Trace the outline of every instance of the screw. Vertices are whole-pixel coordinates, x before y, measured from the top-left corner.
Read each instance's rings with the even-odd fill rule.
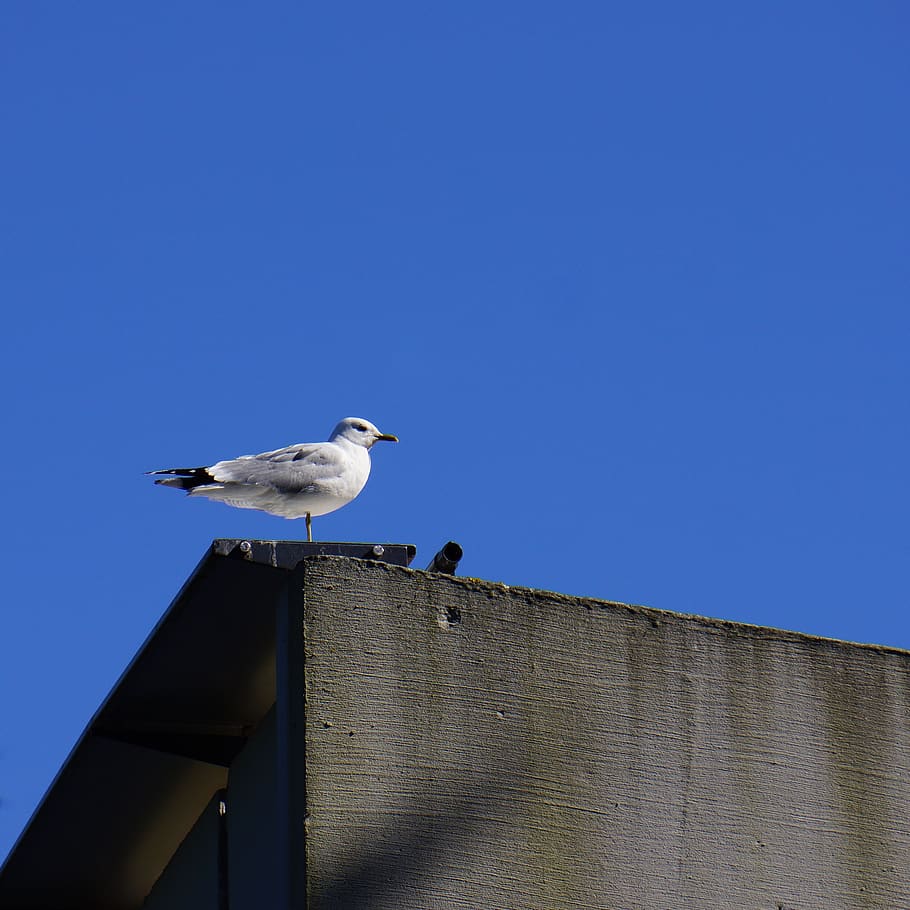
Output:
[[[384,555],[384,546],[377,544],[372,547],[372,553],[378,557]]]
[[[245,555],[249,555],[252,550],[252,546],[250,541],[245,540],[240,543],[239,548],[241,552]]]

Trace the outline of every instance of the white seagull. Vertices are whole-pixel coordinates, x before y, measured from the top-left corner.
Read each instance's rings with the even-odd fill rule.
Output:
[[[375,425],[361,418],[347,417],[337,424],[327,442],[298,444],[268,452],[222,461],[208,467],[164,469],[147,473],[174,475],[154,483],[184,490],[191,496],[201,496],[240,508],[260,510],[290,519],[306,517],[307,541],[312,541],[311,517],[330,513],[349,503],[361,492],[369,476],[371,465],[369,450],[379,440],[398,442],[397,436],[381,433]]]

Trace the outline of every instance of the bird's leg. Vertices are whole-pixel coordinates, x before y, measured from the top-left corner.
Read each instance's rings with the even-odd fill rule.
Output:
[[[307,538],[308,542],[313,542],[312,534],[311,515],[308,511],[306,514],[306,520]]]

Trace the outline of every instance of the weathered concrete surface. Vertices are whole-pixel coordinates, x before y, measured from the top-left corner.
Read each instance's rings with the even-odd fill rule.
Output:
[[[910,908],[910,653],[775,631],[360,562],[325,558],[308,560],[305,574],[306,856],[311,909],[382,910],[485,908],[652,910],[754,908],[758,910]]]

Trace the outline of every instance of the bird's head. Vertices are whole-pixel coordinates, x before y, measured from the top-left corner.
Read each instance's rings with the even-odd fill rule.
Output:
[[[393,435],[382,433],[373,423],[361,418],[349,417],[342,420],[337,424],[330,437],[330,441],[342,438],[354,444],[362,446],[368,449],[377,441],[385,441],[398,442],[398,438]]]

